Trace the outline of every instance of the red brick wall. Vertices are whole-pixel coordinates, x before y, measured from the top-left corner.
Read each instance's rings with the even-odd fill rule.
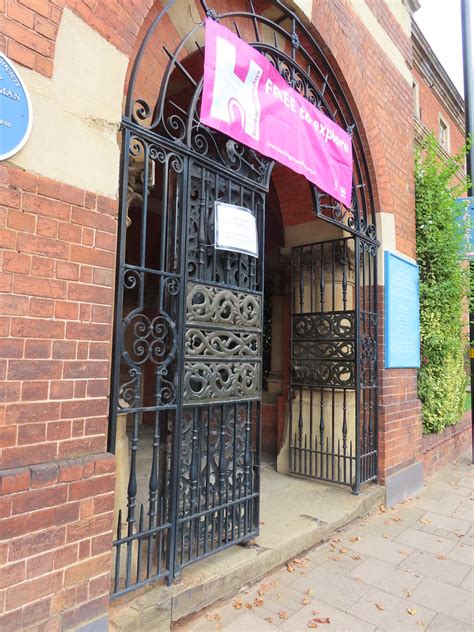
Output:
[[[422,445],[422,454],[425,476],[433,474],[458,457],[469,450],[471,446],[471,411],[465,413],[464,417],[456,425],[447,427],[442,431],[438,433],[423,436]]]
[[[379,456],[378,460],[379,482],[383,484],[389,476],[421,459],[422,429],[421,403],[417,395],[417,369],[384,369],[384,287],[378,287],[378,352],[379,374],[379,437],[378,442]]]
[[[116,202],[6,165],[0,165],[0,282],[2,293],[0,304],[0,509],[0,630],[18,630],[48,619],[48,630],[54,630],[106,610],[110,569],[114,459],[105,453],[106,447],[112,307],[113,270],[115,261]]]
[[[109,596],[115,463],[112,455],[102,455],[27,467],[20,467],[0,472],[0,629],[4,632],[14,632],[25,629],[45,630],[52,632],[68,628],[101,614],[107,609]]]
[[[419,97],[421,114],[420,119],[424,126],[434,133],[435,138],[438,138],[439,132],[439,113],[450,126],[450,154],[455,155],[465,143],[464,132],[460,129],[455,121],[449,113],[445,105],[439,99],[424,79],[415,68],[413,70],[413,75],[419,86]]]

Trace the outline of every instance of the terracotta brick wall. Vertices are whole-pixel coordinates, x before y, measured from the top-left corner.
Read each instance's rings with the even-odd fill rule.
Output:
[[[0,569],[0,630],[18,630],[48,620],[48,630],[56,630],[107,609],[110,566],[114,468],[114,458],[106,454],[113,272],[115,262],[116,202],[6,165],[0,165],[0,282],[2,293],[0,304]]]
[[[434,133],[435,138],[438,138],[439,132],[439,113],[450,126],[450,153],[454,154],[458,152],[465,142],[464,132],[459,127],[454,119],[449,113],[445,105],[442,104],[436,95],[427,83],[425,79],[420,75],[416,69],[413,69],[413,75],[419,86],[419,92],[420,110],[421,114],[420,119],[424,126]]]
[[[422,455],[425,475],[431,475],[461,455],[469,451],[471,447],[471,414],[469,410],[456,425],[447,427],[439,433],[427,435],[423,436],[422,445]]]
[[[0,607],[0,629],[4,632],[16,632],[23,629],[47,630],[51,632],[68,628],[102,614],[108,607],[110,576],[115,461],[111,455],[102,455],[27,467],[20,467],[0,472]]]
[[[386,478],[400,470],[421,460],[422,432],[422,417],[421,404],[417,395],[417,369],[384,369],[384,287],[378,287],[378,309],[379,313],[378,326],[379,398],[379,437],[378,441],[379,455],[378,463],[379,475],[379,481],[382,485]]]

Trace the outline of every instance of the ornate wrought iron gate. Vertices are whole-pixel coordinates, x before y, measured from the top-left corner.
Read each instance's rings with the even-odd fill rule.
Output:
[[[252,538],[258,533],[259,491],[261,354],[265,196],[269,186],[272,163],[251,150],[202,125],[199,118],[202,81],[204,16],[218,19],[266,56],[291,86],[352,134],[354,153],[354,184],[351,208],[345,208],[314,187],[314,215],[339,226],[354,237],[339,244],[354,244],[355,278],[354,320],[356,347],[353,377],[365,393],[352,386],[362,428],[344,462],[357,473],[345,476],[345,482],[356,485],[374,476],[375,425],[371,425],[375,403],[375,367],[372,344],[375,339],[375,303],[364,303],[359,262],[375,259],[375,215],[363,145],[348,101],[323,52],[309,31],[280,0],[257,2],[242,0],[242,10],[217,11],[202,0],[190,6],[180,0],[170,0],[148,27],[130,76],[122,125],[122,159],[109,444],[109,449],[117,454],[116,532],[114,542],[114,596],[161,577],[171,582],[185,566],[231,544]],[[214,202],[218,200],[246,207],[256,216],[259,236],[259,258],[214,249]],[[308,453],[301,461],[304,440],[293,447],[293,463],[311,463]],[[323,246],[334,250],[333,266],[340,265],[340,246]],[[307,387],[306,378],[294,381],[293,394]],[[172,23],[181,2],[182,10],[175,31]],[[319,476],[328,478],[328,466],[322,469],[318,460]],[[324,433],[318,449],[329,452]],[[371,297],[376,284],[373,271],[370,292]],[[168,43],[187,29],[187,33],[172,44]],[[336,400],[339,387],[331,387]],[[163,68],[158,87],[154,82]],[[317,474],[314,460],[310,475]]]
[[[376,447],[377,409],[377,370],[376,247],[356,236],[295,247],[291,254],[291,378],[289,412],[289,450],[290,470],[297,474],[350,485],[357,494],[362,482],[374,479],[377,473]]]

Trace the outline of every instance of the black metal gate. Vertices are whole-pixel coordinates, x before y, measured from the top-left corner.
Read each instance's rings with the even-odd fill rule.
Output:
[[[362,143],[348,102],[318,43],[296,16],[279,0],[246,5],[240,11],[218,12],[203,0],[199,9],[180,0],[171,0],[150,24],[131,72],[123,121],[118,261],[117,266],[109,447],[117,456],[116,529],[114,544],[114,596],[161,577],[171,582],[186,565],[237,542],[253,538],[259,531],[259,498],[261,358],[265,197],[273,163],[246,147],[202,125],[199,118],[203,60],[202,39],[205,15],[219,20],[267,56],[290,85],[352,134],[355,160],[352,207],[346,209],[314,187],[314,214],[358,237],[350,242],[375,247],[375,215]],[[256,217],[259,240],[259,258],[214,248],[214,204],[217,200],[248,208]],[[372,447],[345,459],[360,473],[356,483],[373,477],[375,425],[368,430],[360,432],[361,441]],[[375,405],[375,391],[361,398],[352,386],[368,419]],[[189,32],[171,47],[172,22],[181,4],[178,32]],[[355,379],[362,385],[365,368],[362,351],[357,356]],[[374,332],[375,322],[371,316],[353,326]],[[302,444],[293,446],[293,463]],[[152,82],[165,69],[157,87]],[[362,309],[359,289],[356,310]],[[357,334],[361,350],[364,336]],[[327,477],[328,467],[319,474]]]
[[[362,482],[374,479],[377,473],[376,444],[377,438],[377,366],[376,247],[356,237],[352,237],[294,247],[291,254],[291,380],[289,404],[289,463],[292,473],[349,485],[358,493]]]

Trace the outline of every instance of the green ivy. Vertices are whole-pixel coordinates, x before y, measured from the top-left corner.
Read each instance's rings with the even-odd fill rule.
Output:
[[[459,218],[463,213],[463,208],[455,199],[463,195],[468,185],[464,179],[461,183],[455,177],[464,164],[466,148],[449,160],[440,156],[438,143],[433,136],[428,136],[417,150],[415,166],[416,226],[417,259],[420,269],[420,287],[421,367],[418,374],[418,394],[423,406],[423,427],[425,433],[438,432],[447,426],[457,423],[463,413],[467,377],[465,368],[466,354],[466,342],[463,325],[463,297],[467,295],[466,274],[460,260],[460,254],[465,244],[465,229],[460,226]]]

